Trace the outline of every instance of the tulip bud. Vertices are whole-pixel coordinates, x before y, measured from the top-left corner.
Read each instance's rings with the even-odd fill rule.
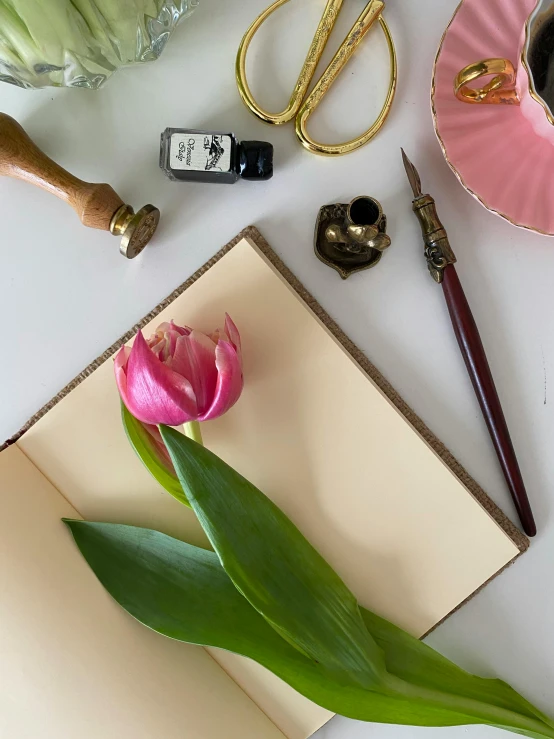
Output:
[[[225,328],[209,335],[196,330],[177,326],[173,321],[161,324],[154,335],[147,342],[139,331],[132,348],[122,347],[115,360],[115,372],[117,385],[123,402],[132,415],[144,424],[176,426],[191,422],[211,420],[224,414],[238,401],[243,388],[243,379],[240,335],[230,317],[226,315]]]

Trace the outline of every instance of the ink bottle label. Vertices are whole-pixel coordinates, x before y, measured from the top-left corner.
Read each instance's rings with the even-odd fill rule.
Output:
[[[206,133],[172,133],[171,141],[170,165],[173,170],[195,171],[208,172],[228,172],[231,168],[232,138],[228,135],[221,135]]]

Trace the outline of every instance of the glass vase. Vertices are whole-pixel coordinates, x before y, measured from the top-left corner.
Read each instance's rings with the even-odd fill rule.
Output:
[[[41,0],[32,5],[14,0],[0,0],[0,80],[25,88],[60,87],[74,87],[97,89],[120,67],[158,59],[176,26],[197,7],[199,0]]]

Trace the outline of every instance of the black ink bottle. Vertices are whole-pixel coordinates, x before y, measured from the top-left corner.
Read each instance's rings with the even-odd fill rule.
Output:
[[[167,128],[161,136],[160,155],[160,166],[169,178],[175,181],[185,181],[234,184],[239,178],[249,180],[269,180],[273,175],[273,147],[270,143],[259,141],[238,141],[234,134],[229,134],[185,129]]]

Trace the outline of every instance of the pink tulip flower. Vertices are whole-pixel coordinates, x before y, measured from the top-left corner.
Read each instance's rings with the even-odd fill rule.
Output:
[[[238,400],[243,388],[243,379],[240,335],[230,317],[226,315],[225,328],[208,335],[193,329],[180,327],[172,322],[161,324],[154,335],[146,342],[141,332],[137,334],[132,349],[123,346],[115,360],[115,377],[122,400],[132,415],[144,424],[177,426],[194,421],[204,421],[216,418],[227,412]]]

